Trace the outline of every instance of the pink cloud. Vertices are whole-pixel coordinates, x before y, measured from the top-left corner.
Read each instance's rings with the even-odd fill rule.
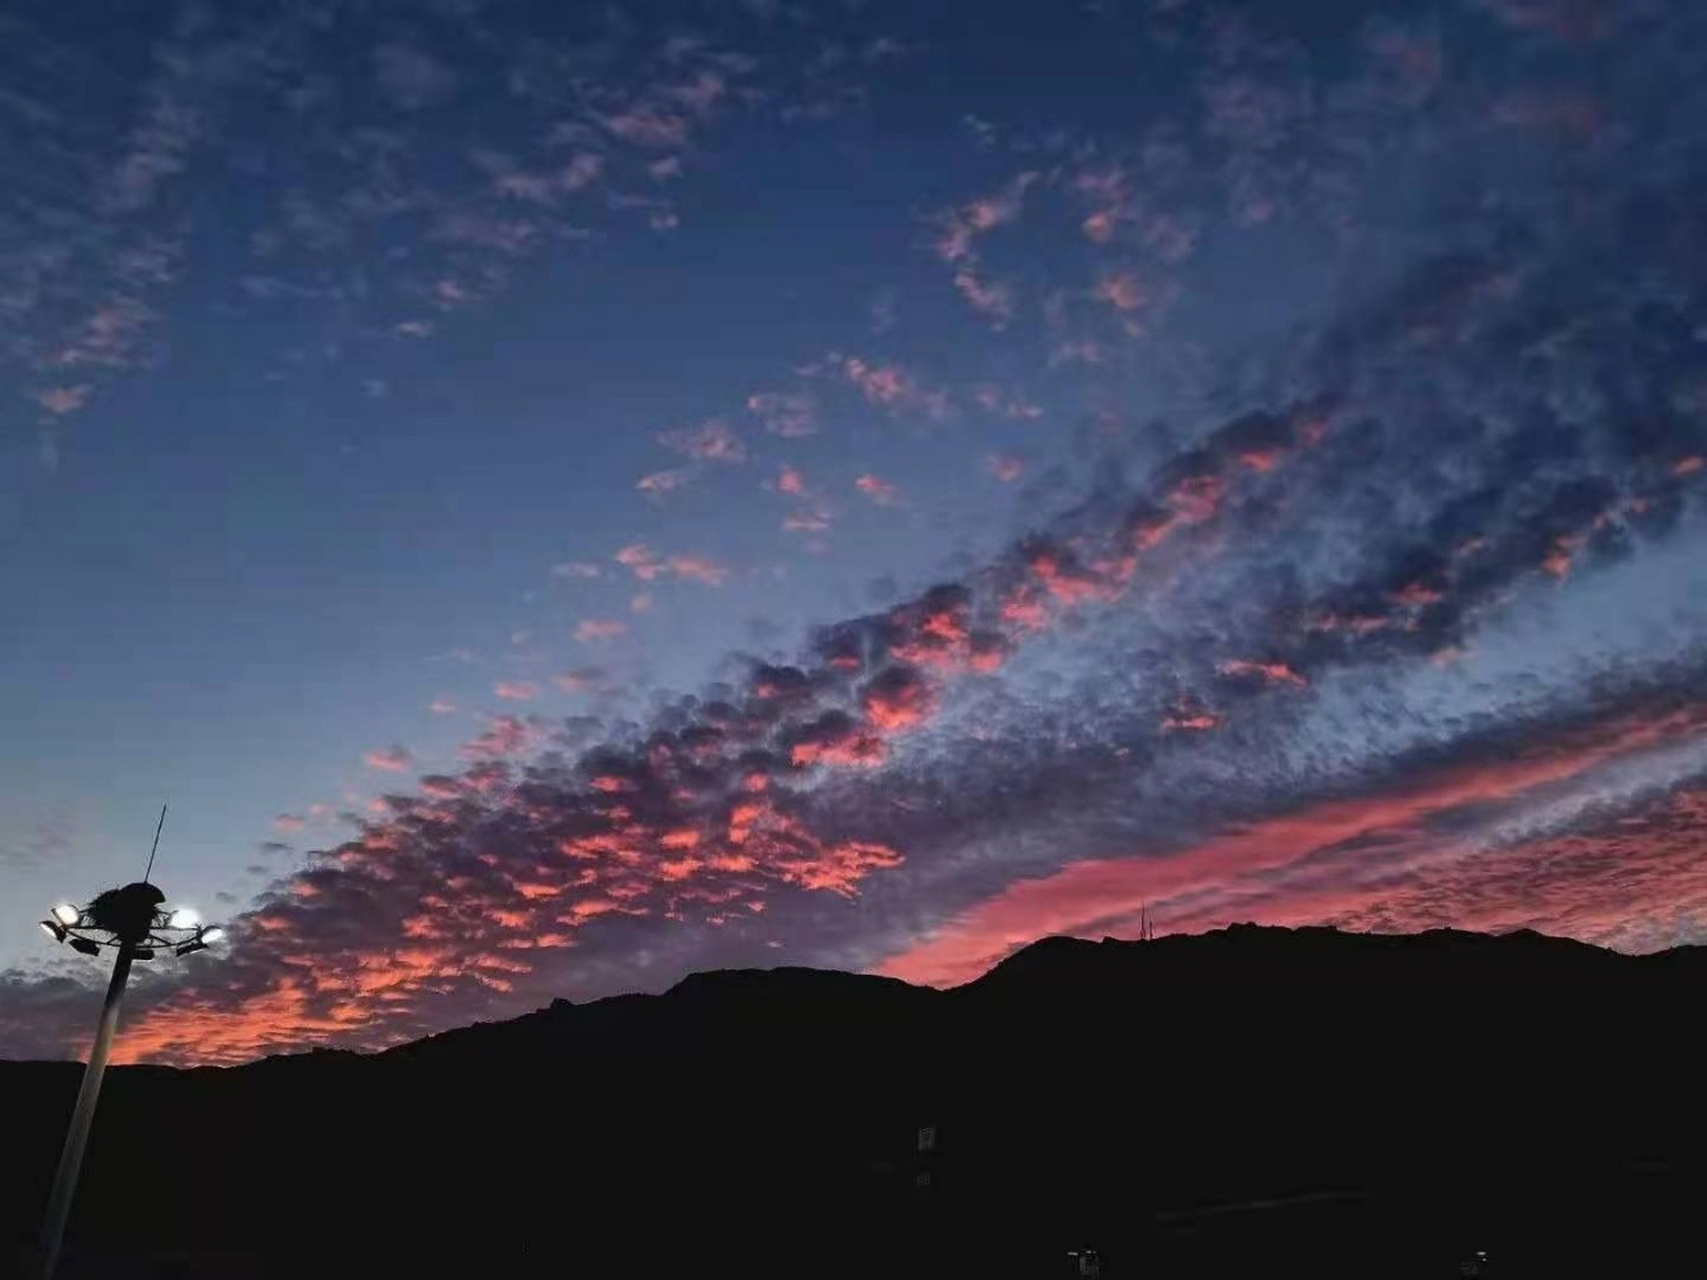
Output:
[[[916,409],[937,420],[949,416],[952,407],[945,392],[925,388],[897,364],[872,362],[860,357],[830,353],[825,363],[858,389],[869,403],[891,409]]]
[[[792,495],[799,495],[805,493],[805,484],[803,474],[796,468],[785,465],[780,469],[777,481],[777,487],[780,492]]]
[[[517,701],[526,701],[535,698],[539,691],[537,685],[530,681],[503,681],[494,686],[494,694],[501,699]]]
[[[993,454],[987,458],[988,469],[993,476],[1004,483],[1013,483],[1022,478],[1026,466],[1021,459],[1010,455]]]
[[[896,486],[868,473],[858,477],[855,482],[855,488],[879,505],[893,505],[899,500],[899,491]]]
[[[614,639],[625,635],[629,629],[627,623],[613,619],[586,619],[578,624],[574,632],[574,638],[582,643],[586,643]]]
[[[433,714],[440,715],[454,714],[457,710],[457,706],[453,701],[441,697],[433,700],[429,705],[429,709]]]
[[[940,233],[935,247],[939,257],[950,263],[960,263],[974,255],[976,239],[994,229],[1015,221],[1022,211],[1026,192],[1041,175],[1033,170],[1019,174],[996,193],[976,199],[937,216]]]
[[[413,756],[408,750],[400,745],[394,745],[389,747],[371,750],[364,755],[364,762],[368,767],[385,772],[400,773],[406,770],[413,762]]]
[[[631,570],[637,578],[648,582],[667,577],[689,580],[712,586],[722,585],[729,575],[728,568],[705,556],[690,553],[664,556],[654,552],[644,544],[633,544],[619,550],[614,557],[618,562]]]
[[[1381,836],[1392,844],[1381,860],[1386,871],[1402,875],[1401,861],[1450,853],[1450,837],[1430,834],[1451,824],[1451,818],[1532,793],[1551,794],[1551,788],[1625,754],[1684,738],[1699,731],[1703,712],[1697,706],[1656,720],[1645,712],[1596,725],[1530,752],[1489,762],[1444,767],[1410,777],[1388,791],[1351,799],[1322,801],[1228,829],[1166,857],[1147,856],[1086,860],[1048,877],[1017,882],[938,929],[933,937],[885,962],[878,971],[910,981],[946,985],[976,977],[1017,946],[1049,934],[1101,933],[1143,904],[1180,904],[1170,918],[1181,929],[1202,929],[1250,918],[1251,895],[1268,892],[1273,909],[1264,915],[1268,923],[1288,924],[1340,919],[1355,905],[1368,909],[1378,893],[1338,887],[1324,897],[1287,895],[1285,877],[1307,869],[1336,847]],[[1502,906],[1527,899],[1535,883],[1526,877],[1513,876],[1518,892],[1504,895]],[[1441,920],[1389,918],[1388,928],[1431,927]],[[1493,851],[1476,850],[1478,862]]]
[[[487,729],[461,746],[461,752],[466,758],[491,759],[519,754],[531,745],[535,736],[535,730],[523,720],[511,715],[497,715],[490,718]]]
[[[303,816],[292,814],[279,814],[273,820],[273,827],[280,832],[292,833],[301,831],[307,824],[307,820]]]
[[[1015,307],[1013,288],[1009,284],[989,280],[978,272],[963,266],[953,277],[955,286],[976,312],[1003,323],[1012,317]]]
[[[737,464],[746,460],[745,447],[734,431],[722,419],[711,419],[695,427],[678,429],[663,433],[659,438],[662,443],[697,460]]]

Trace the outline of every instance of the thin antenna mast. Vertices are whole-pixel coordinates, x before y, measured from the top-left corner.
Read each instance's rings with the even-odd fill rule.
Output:
[[[148,883],[157,851],[162,828],[167,810],[167,805],[163,803],[161,814],[157,826],[150,855],[144,877],[143,883]]]

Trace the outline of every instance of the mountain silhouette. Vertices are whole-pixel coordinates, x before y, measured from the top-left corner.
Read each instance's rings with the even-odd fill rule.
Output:
[[[796,968],[695,973],[663,993],[552,1005],[507,1022],[475,1024],[375,1054],[318,1050],[227,1068],[120,1067],[108,1079],[68,1237],[71,1259],[111,1276],[147,1251],[248,1260],[249,1270],[196,1270],[192,1260],[159,1274],[372,1275],[376,1274],[1069,1276],[1094,1249],[1101,1275],[1453,1275],[1475,1249],[1490,1253],[1482,1274],[1628,1274],[1682,1246],[1707,1179],[1698,1030],[1707,978],[1707,947],[1634,957],[1536,933],[1373,935],[1246,926],[1136,942],[1045,938],[955,990],[920,989],[889,978]],[[13,1241],[34,1232],[80,1075],[76,1064],[0,1062],[1,1201]]]

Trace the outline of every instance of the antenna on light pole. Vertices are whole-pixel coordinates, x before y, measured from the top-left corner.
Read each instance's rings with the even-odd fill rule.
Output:
[[[161,833],[168,806],[164,802],[161,812],[142,883],[149,883],[153,864],[157,853]]]

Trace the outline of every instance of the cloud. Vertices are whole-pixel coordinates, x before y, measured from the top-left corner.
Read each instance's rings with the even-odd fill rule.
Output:
[[[643,477],[636,483],[636,488],[653,496],[660,496],[683,487],[689,482],[691,476],[685,471],[677,469],[654,472]]]
[[[945,391],[924,386],[910,373],[897,364],[874,361],[833,352],[826,356],[823,367],[836,373],[857,389],[868,403],[891,410],[919,412],[935,420],[947,419],[953,412],[953,403]]]
[[[574,630],[574,638],[583,643],[590,643],[618,638],[626,634],[629,626],[621,620],[588,618],[581,621]]]
[[[597,564],[581,561],[570,561],[553,566],[551,570],[552,576],[561,580],[577,580],[594,579],[600,577],[603,571]]]
[[[1148,301],[1148,295],[1136,276],[1129,272],[1116,272],[1104,276],[1099,280],[1095,289],[1096,296],[1118,311],[1125,313],[1135,312],[1145,307]]]
[[[364,762],[369,768],[386,772],[399,773],[405,771],[413,762],[413,756],[407,749],[399,745],[394,745],[389,747],[371,750],[364,755]]]
[[[1023,477],[1025,470],[1024,460],[1012,455],[993,454],[986,457],[986,467],[991,475],[1004,483],[1014,483]]]
[[[686,113],[674,113],[645,106],[637,106],[625,111],[604,117],[601,122],[610,133],[621,140],[654,149],[680,149],[688,143],[690,132],[690,122]]]
[[[59,386],[36,391],[33,397],[43,410],[56,417],[62,417],[80,411],[87,403],[92,390],[86,383],[73,386]]]
[[[494,686],[494,695],[501,699],[516,701],[528,701],[537,697],[539,690],[536,683],[529,681],[502,681]]]
[[[659,555],[644,544],[633,544],[618,550],[613,558],[641,580],[649,582],[668,577],[695,582],[710,586],[721,586],[729,576],[729,569],[706,556],[694,554]]]
[[[433,699],[429,706],[429,710],[436,715],[446,715],[455,714],[458,708],[453,700],[441,697]]]
[[[497,715],[489,718],[487,729],[461,746],[461,755],[478,760],[497,760],[517,755],[529,749],[537,739],[537,730],[527,722],[510,715]]]
[[[1319,878],[1319,861],[1336,850],[1382,849],[1377,882],[1391,884],[1395,860],[1426,856],[1445,845],[1455,859],[1474,859],[1477,849],[1454,832],[1464,815],[1481,815],[1491,806],[1524,802],[1561,784],[1578,781],[1619,756],[1682,740],[1707,728],[1707,709],[1699,705],[1668,717],[1633,716],[1587,725],[1556,743],[1538,742],[1516,757],[1437,767],[1396,785],[1349,800],[1327,799],[1232,829],[1165,855],[1082,861],[1048,878],[1020,882],[943,926],[932,939],[886,960],[879,971],[915,982],[946,986],[972,979],[1021,944],[1044,934],[1098,934],[1113,922],[1135,916],[1141,904],[1176,930],[1195,931],[1247,919],[1261,901],[1263,918],[1276,924],[1339,919],[1352,903],[1387,894],[1335,888],[1334,910],[1284,891],[1286,877]],[[1433,927],[1459,919],[1448,910],[1443,918],[1386,918],[1384,927],[1396,929]],[[1532,910],[1510,896],[1503,902],[1519,924],[1536,920]]]
[[[1036,171],[1027,171],[1019,174],[997,191],[936,215],[933,220],[938,234],[934,246],[936,252],[946,263],[959,264],[975,257],[979,238],[1016,220],[1022,211],[1026,193],[1042,176]]]
[[[855,488],[878,505],[893,505],[899,501],[899,491],[897,486],[874,475],[867,473],[856,478]]]
[[[1172,17],[1194,88],[1166,122],[1024,144],[1042,178],[954,204],[936,228],[941,256],[981,277],[1023,202],[1042,250],[1024,279],[1054,279],[1038,330],[1004,333],[1000,386],[976,382],[967,401],[1006,445],[1035,401],[1008,386],[1035,374],[1063,424],[1085,421],[1071,466],[1087,479],[944,575],[904,561],[892,573],[937,585],[822,627],[764,659],[731,654],[707,686],[596,718],[491,717],[457,773],[433,774],[352,819],[354,836],[281,879],[234,921],[230,960],[139,997],[137,1053],[223,1061],[309,1042],[374,1045],[543,1002],[661,984],[696,966],[761,962],[779,940],[801,957],[955,982],[1042,931],[1120,932],[1145,900],[1175,929],[1245,918],[1408,927],[1427,922],[1545,923],[1638,948],[1704,936],[1691,849],[1703,776],[1707,572],[1702,572],[1699,390],[1700,174],[1688,146],[1699,100],[1685,54],[1700,42],[1675,24],[1600,92],[1594,113],[1537,107],[1517,129],[1497,102],[1543,102],[1497,51],[1475,42],[1477,75],[1423,84],[1401,70],[1433,55],[1358,39],[1338,72],[1279,35],[1204,25],[1191,5]],[[839,409],[952,416],[924,352],[900,359],[831,355],[801,377]],[[685,70],[571,112],[558,157],[611,147],[610,171],[652,179],[602,121],[639,103],[692,118],[740,98]],[[503,212],[461,211],[453,242],[489,263],[549,235],[542,187],[492,191]],[[1144,345],[1119,342],[1120,303],[1083,287],[1130,271],[1152,298],[1184,299]],[[1225,334],[1213,277],[1223,246],[1260,281],[1249,333]],[[44,987],[24,1034],[62,1051],[76,1032]],[[1329,272],[1277,245],[1357,245],[1356,269]],[[1431,157],[1494,154],[1462,189]],[[803,490],[796,518],[812,533],[829,514]],[[1461,48],[1444,19],[1440,66],[1459,66]],[[1074,363],[1068,379],[1026,365],[1031,355]],[[1515,64],[1526,78],[1538,45],[1524,30]],[[434,265],[415,300],[441,279],[482,280]],[[537,157],[507,174],[552,172]]]
[[[422,49],[403,44],[392,43],[380,46],[373,54],[375,80],[380,89],[395,106],[406,111],[417,111],[442,103],[454,90],[456,79],[454,73],[434,56]]]
[[[601,668],[588,666],[574,669],[551,677],[551,683],[564,692],[576,693],[597,689],[606,683],[607,675]]]
[[[694,427],[676,429],[662,434],[658,439],[667,447],[701,461],[739,464],[746,460],[745,446],[730,426],[721,419],[711,419]]]
[[[747,407],[761,422],[768,432],[786,438],[799,438],[814,434],[818,428],[818,407],[814,398],[804,393],[756,392],[748,397]]]

